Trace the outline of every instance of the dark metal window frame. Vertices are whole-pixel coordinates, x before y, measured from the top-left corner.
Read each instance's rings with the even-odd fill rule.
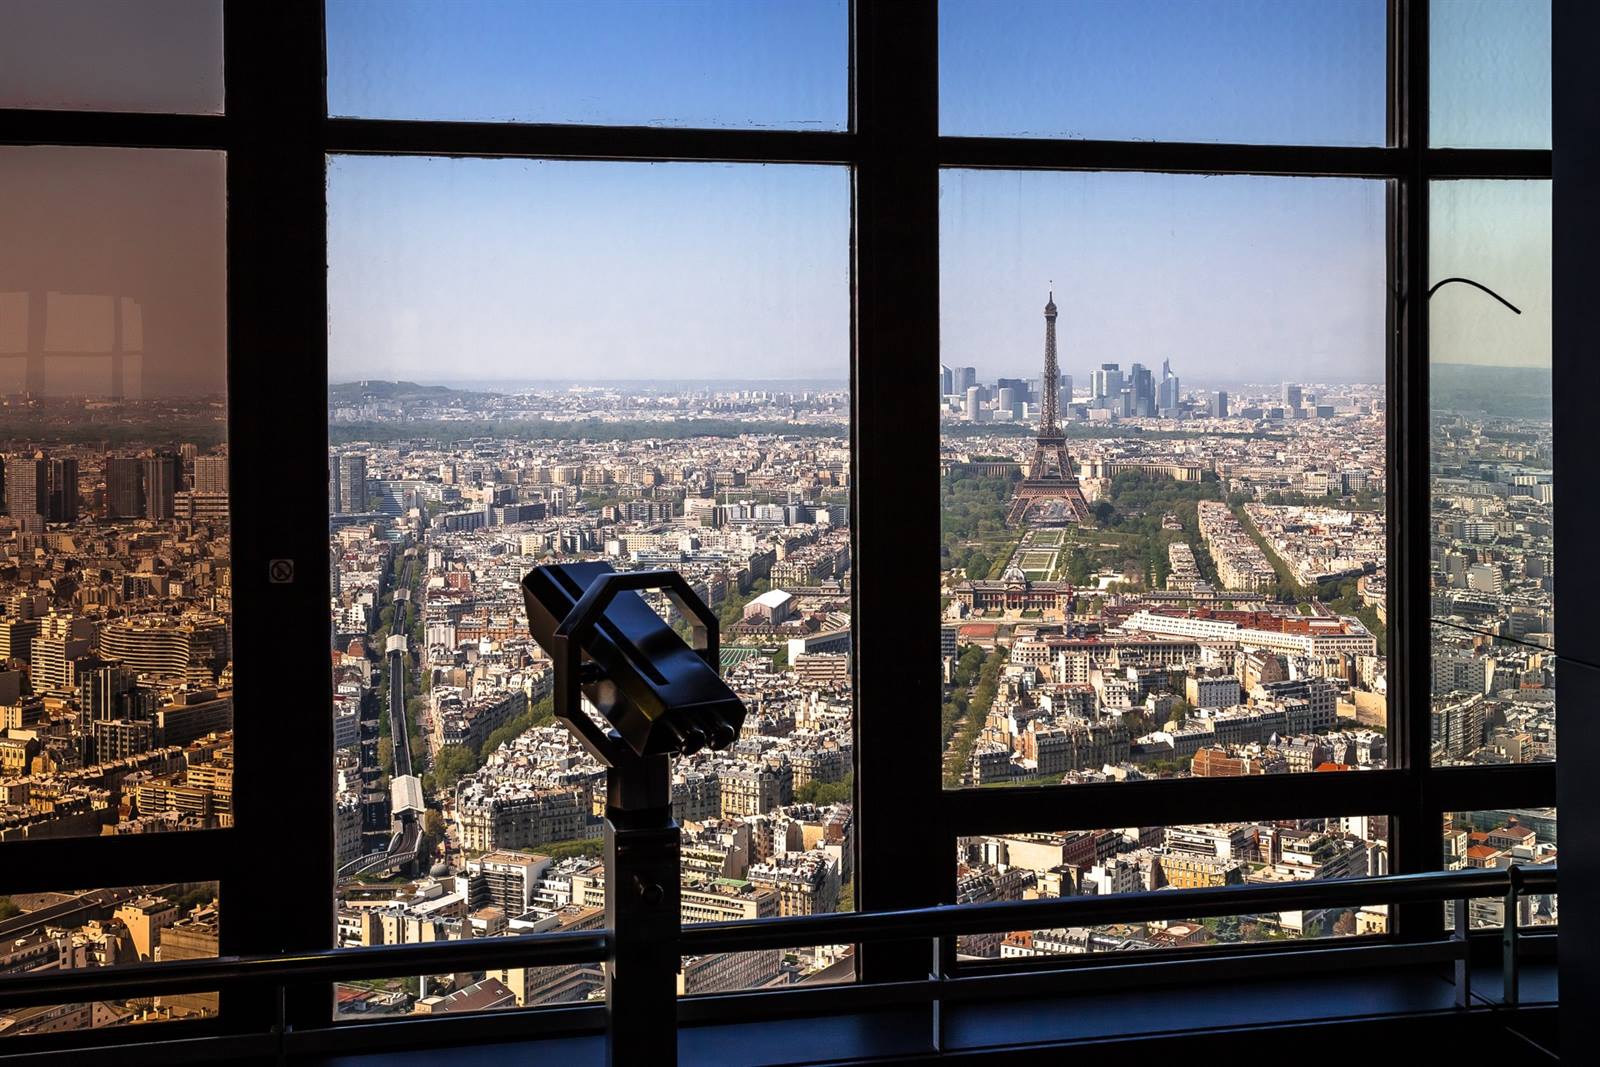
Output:
[[[8,842],[0,891],[214,879],[222,885],[224,954],[253,954],[326,948],[333,940],[331,684],[326,667],[326,157],[342,153],[600,160],[839,164],[853,169],[852,516],[855,566],[858,900],[864,910],[904,909],[953,901],[956,838],[987,833],[1100,828],[1112,811],[1119,825],[1373,813],[1392,816],[1393,870],[1414,873],[1439,867],[1441,812],[1555,803],[1555,765],[1438,769],[1429,767],[1428,426],[1426,301],[1389,301],[1388,498],[1390,521],[1390,769],[1373,772],[946,792],[936,717],[942,687],[936,672],[938,539],[904,535],[938,528],[938,416],[932,405],[905,404],[906,383],[923,381],[939,348],[939,183],[945,167],[1374,178],[1388,181],[1391,291],[1426,292],[1428,184],[1443,179],[1549,179],[1552,152],[1427,148],[1427,0],[1389,0],[1390,145],[1358,148],[948,137],[938,134],[938,18],[935,0],[854,0],[851,9],[851,125],[842,133],[368,120],[326,117],[323,4],[225,0],[226,114],[199,116],[0,109],[0,143],[224,150],[227,154],[229,429],[233,485],[237,772],[235,827],[194,833]],[[916,981],[954,961],[926,940],[861,945],[862,981]],[[165,1026],[162,1033],[257,1029],[266,1007],[225,1001],[221,1021]],[[287,1015],[300,1029],[330,1026],[326,984],[293,991]],[[1438,908],[1402,906],[1393,937],[1404,940],[1438,933]],[[268,560],[302,560],[295,584],[269,583]]]

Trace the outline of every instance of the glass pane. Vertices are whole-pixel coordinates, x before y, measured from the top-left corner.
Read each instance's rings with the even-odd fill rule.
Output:
[[[1551,145],[1551,6],[1549,0],[1435,0],[1430,6],[1430,144],[1441,147],[1550,149]]]
[[[1085,896],[1251,884],[1259,885],[1331,878],[1354,878],[1388,873],[1388,827],[1386,818],[1358,816],[1344,818],[1138,827],[970,838],[958,841],[957,903]],[[1372,906],[1280,912],[1019,931],[958,937],[958,954],[977,959],[1006,959],[1056,955],[1194,947],[1387,932],[1387,906]]]
[[[1386,4],[1380,0],[1130,0],[944,0],[940,4],[940,132],[950,135],[1294,144],[1379,145],[1386,139]]]
[[[1025,784],[1369,768],[1385,766],[1385,189],[1378,181],[951,170],[942,183],[941,423],[946,785]]]
[[[1446,813],[1444,820],[1444,861],[1446,869],[1523,867],[1557,862],[1557,814],[1555,808],[1532,808]],[[1518,899],[1517,920],[1520,926],[1549,926],[1558,923],[1557,895],[1526,894]],[[1470,928],[1498,928],[1504,925],[1506,906],[1502,897],[1485,897],[1468,901]],[[1446,903],[1446,922],[1453,926],[1456,902]]]
[[[222,0],[6,0],[0,34],[0,107],[217,114],[223,112]]]
[[[330,506],[333,535],[339,909],[343,944],[542,932],[603,923],[603,770],[552,718],[552,664],[530,638],[518,584],[528,569],[551,561],[606,560],[619,569],[678,568],[720,615],[722,668],[751,711],[736,747],[677,760],[672,790],[683,833],[683,915],[688,922],[824,912],[853,906],[849,393],[849,175],[841,168],[334,157],[330,165]],[[691,962],[684,981],[691,992],[738,982],[781,983],[840,973],[841,952],[825,947]],[[489,996],[462,992],[493,975],[467,974],[422,986],[380,985],[359,1010],[425,1010],[433,995],[477,1005]],[[531,995],[501,975],[517,1003],[586,998],[599,984],[598,968],[551,969]],[[664,597],[655,606],[682,627]]]
[[[682,2],[598,0],[328,0],[327,11],[329,114],[370,118],[532,122],[716,128],[844,129],[847,122],[848,4],[843,0],[693,0]]]
[[[219,903],[216,883],[176,884],[0,895],[0,974],[11,975],[216,957],[219,953]],[[27,1007],[0,1007],[0,1039],[215,1016],[219,1010],[217,992],[194,992]]]
[[[0,148],[0,391],[11,394],[0,413],[7,565],[0,573],[0,727],[0,787],[5,839],[229,826],[232,821],[231,581],[226,434],[225,161],[219,153],[85,148]]]
[[[1429,303],[1431,397],[1434,753],[1440,763],[1502,763],[1554,759],[1556,742],[1554,627],[1551,328],[1551,187],[1548,181],[1439,182],[1432,187],[1430,261],[1436,289]]]

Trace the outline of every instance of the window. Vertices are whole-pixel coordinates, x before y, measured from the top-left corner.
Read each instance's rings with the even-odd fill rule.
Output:
[[[853,883],[848,285],[848,174],[842,168],[334,156],[329,162],[329,466],[334,580],[337,901],[341,944],[374,945],[603,927],[605,771],[552,716],[553,664],[530,638],[519,583],[527,569],[549,562],[603,559],[619,569],[677,568],[720,617],[723,672],[751,709],[737,748],[676,761],[673,808],[682,825],[684,922],[811,914],[850,907]],[[338,1006],[341,1018],[385,1011],[441,1012],[583,1000],[603,985],[598,965],[551,969],[536,981],[453,976],[372,984]],[[683,993],[718,992],[849,973],[849,948],[702,956],[684,962]],[[663,596],[657,610],[685,626]]]
[[[678,766],[687,921],[960,902],[976,875],[996,900],[1122,884],[1118,872],[1211,842],[1214,862],[1160,868],[1170,886],[1219,867],[1255,881],[1444,869],[1481,834],[1537,823],[1539,859],[1555,841],[1553,573],[1553,470],[1577,438],[1553,432],[1549,334],[1550,154],[1541,111],[1549,35],[1534,4],[856,4],[228,5],[226,34],[185,6],[223,53],[213,89],[131,102],[65,67],[49,101],[0,90],[0,388],[9,517],[0,527],[5,613],[105,616],[93,656],[134,657],[144,627],[185,633],[181,669],[115,693],[201,727],[159,768],[99,760],[141,737],[86,716],[70,624],[26,671],[39,711],[9,669],[0,893],[16,901],[72,886],[217,886],[219,954],[526,934],[597,921],[595,770],[545,720],[546,664],[523,630],[515,581],[540,558],[682,568],[724,615],[724,668],[751,705],[735,754]],[[423,979],[291,983],[280,1021],[301,1034],[353,1019],[579,1003],[600,984],[594,965],[499,973],[487,966]],[[867,942],[699,955],[682,963],[683,992],[926,978],[932,944]],[[1249,918],[1118,932],[1125,941],[1257,955],[1294,923],[1267,909]],[[1402,904],[1301,920],[1298,933],[1405,939],[1442,930],[1440,909]],[[270,1027],[272,1006],[222,993],[211,1015],[171,1024],[214,1033]],[[940,973],[1011,966],[995,956],[946,943]],[[201,615],[224,619],[227,653],[191,633]],[[1066,932],[1055,948],[1102,947],[1110,931]],[[55,801],[86,774],[87,819]]]

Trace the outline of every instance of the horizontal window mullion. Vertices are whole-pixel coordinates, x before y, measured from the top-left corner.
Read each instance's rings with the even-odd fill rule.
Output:
[[[95,111],[62,111],[22,108],[0,108],[0,143],[19,145],[55,145],[97,147],[135,147],[226,150],[238,132],[237,123],[222,115],[180,115]]]
[[[1423,171],[1428,178],[1437,180],[1462,179],[1551,179],[1553,172],[1553,154],[1550,150],[1496,149],[1465,149],[1433,148],[1422,153]]]
[[[1384,178],[1401,176],[1410,164],[1411,151],[1403,148],[1377,147],[1300,146],[1017,138],[940,137],[937,150],[940,164],[946,167],[1021,169],[1112,170],[1218,174],[1226,173],[1298,176],[1326,176]]]
[[[1554,807],[1557,803],[1557,770],[1554,762],[1489,766],[1438,767],[1427,775],[1430,796],[1440,812],[1493,810],[1515,807]]]
[[[329,153],[354,153],[615,160],[824,163],[852,163],[859,146],[854,134],[839,132],[695,129],[504,123],[454,122],[330,118],[323,123],[324,147]]]
[[[222,828],[147,834],[27,839],[4,842],[6,864],[0,868],[0,895],[222,880],[234,869],[233,857],[242,840],[233,828]]]
[[[1012,789],[968,789],[944,792],[945,818],[953,837],[1101,829],[1106,827],[1395,813],[1413,788],[1412,775],[1399,769],[1364,772],[1292,774],[1206,779],[1163,779],[1135,782],[1110,782]]]

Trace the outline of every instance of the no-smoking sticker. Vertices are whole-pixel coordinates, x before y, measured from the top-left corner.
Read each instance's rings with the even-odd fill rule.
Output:
[[[285,584],[294,582],[295,566],[293,559],[274,559],[269,562],[269,581],[274,584]]]

